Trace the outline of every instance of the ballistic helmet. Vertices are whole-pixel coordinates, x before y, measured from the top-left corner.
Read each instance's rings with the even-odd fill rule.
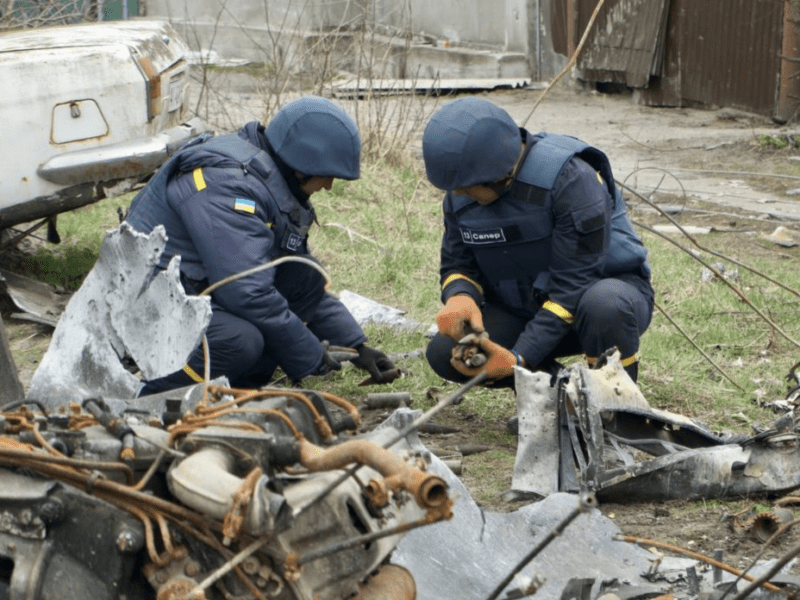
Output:
[[[512,171],[520,154],[522,140],[519,128],[507,112],[491,102],[477,98],[465,98],[454,101],[440,109],[430,120],[423,135],[423,155],[428,179],[436,187],[445,190],[452,190],[497,181]]]
[[[332,177],[349,180],[359,179],[360,175],[360,157],[361,143],[356,123],[336,104],[322,97],[306,96],[284,105],[275,115],[266,129],[266,136],[274,152],[292,169],[307,176]]]

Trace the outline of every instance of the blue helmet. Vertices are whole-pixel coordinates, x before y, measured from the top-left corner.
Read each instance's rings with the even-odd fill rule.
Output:
[[[488,101],[477,98],[464,98],[452,102],[439,110],[431,119],[426,127],[423,138],[423,155],[428,179],[437,188],[448,190],[463,188],[496,181],[511,172],[520,154],[522,139],[519,127],[505,110]]]
[[[361,141],[355,122],[336,104],[322,97],[306,96],[290,102],[277,112],[266,129],[266,137],[275,153],[291,168],[306,176],[332,177],[349,180],[359,179],[360,175],[360,159]]]

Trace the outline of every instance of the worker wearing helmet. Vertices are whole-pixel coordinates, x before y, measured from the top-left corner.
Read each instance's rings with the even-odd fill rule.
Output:
[[[439,331],[427,348],[427,359],[436,373],[448,380],[462,382],[484,370],[494,386],[513,387],[513,366],[552,371],[561,357],[583,353],[590,363],[615,346],[620,351],[623,365],[633,380],[637,381],[639,341],[652,316],[653,298],[647,252],[632,227],[606,155],[576,138],[546,133],[533,134],[517,126],[507,112],[486,100],[466,97],[446,105],[431,118],[423,135],[423,153],[427,175],[432,184],[446,192],[443,203],[444,223],[440,270],[442,308],[436,316]],[[483,334],[475,341],[489,360],[482,366],[470,366],[457,343],[470,333]]]
[[[360,137],[355,123],[337,104],[319,97],[304,97],[282,106],[266,128],[259,122],[249,122],[237,133],[203,138],[187,146],[163,166],[133,201],[125,222],[141,233],[150,233],[158,224],[166,228],[167,242],[158,267],[164,270],[174,256],[179,255],[181,281],[188,294],[199,294],[208,286],[282,257],[309,257],[308,232],[316,217],[309,196],[322,189],[330,190],[334,179],[354,180],[360,177]],[[295,382],[311,375],[320,375],[342,366],[330,357],[324,342],[359,350],[354,364],[369,371],[374,381],[382,381],[381,373],[395,366],[382,352],[366,345],[367,338],[344,304],[325,293],[325,278],[311,266],[295,260],[233,280],[215,289],[211,295],[212,316],[207,331],[211,377],[226,375],[234,387],[256,387],[268,383],[278,365]],[[203,381],[204,367],[203,349],[199,345],[182,370],[144,384],[140,396]]]

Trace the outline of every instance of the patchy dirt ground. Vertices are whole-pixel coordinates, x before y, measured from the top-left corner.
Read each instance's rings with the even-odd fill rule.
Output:
[[[746,220],[749,227],[769,233],[780,224],[797,233],[800,208],[792,193],[800,184],[800,150],[776,151],[775,144],[782,140],[796,147],[794,127],[774,124],[769,118],[728,109],[716,110],[650,108],[636,105],[630,96],[606,96],[571,86],[557,87],[531,116],[530,111],[542,92],[535,90],[491,92],[486,97],[506,107],[513,116],[532,130],[546,130],[579,136],[608,152],[617,177],[650,197],[694,211],[696,224],[730,228]],[[674,501],[655,504],[601,504],[600,511],[616,522],[624,534],[666,543],[712,557],[716,549],[722,549],[724,562],[743,569],[764,549],[764,544],[747,534],[735,533],[728,518],[753,506],[758,510],[768,509],[771,501],[759,500],[758,505],[744,500],[733,502],[696,502]],[[512,457],[515,451],[515,437],[503,433],[504,423],[497,423],[498,441],[476,453],[461,453],[462,479],[485,510],[510,511],[519,506],[501,501],[495,490],[484,490],[480,457],[483,452],[502,452]],[[469,446],[474,450],[475,431],[483,427],[480,416],[461,410],[436,421],[457,430],[446,434],[422,434],[423,441],[446,455]],[[800,530],[792,529],[765,552],[765,559],[781,556],[800,543]],[[24,271],[26,246],[10,251],[0,257],[4,268]],[[47,344],[47,329],[36,325],[10,325],[29,328],[21,344]],[[365,411],[368,426],[384,418],[386,411]],[[33,370],[27,365],[19,375],[27,386]],[[510,487],[512,462],[507,470],[506,489]],[[631,205],[637,210],[645,205],[632,200]],[[759,136],[769,136],[779,141],[771,142]],[[255,111],[247,111],[252,119]]]

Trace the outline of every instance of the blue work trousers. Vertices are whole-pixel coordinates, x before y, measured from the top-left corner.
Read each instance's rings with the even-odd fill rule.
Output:
[[[538,365],[530,365],[532,369],[554,372],[559,368],[558,358],[580,354],[595,358],[612,348],[618,348],[623,358],[635,356],[639,349],[640,337],[650,324],[653,308],[653,290],[648,281],[638,275],[631,274],[600,280],[588,289],[579,302],[571,329],[551,353]],[[491,340],[506,348],[512,348],[530,319],[518,315],[502,305],[486,302],[482,308],[484,326]],[[469,379],[453,368],[450,362],[452,350],[457,342],[450,338],[437,333],[427,347],[426,356],[431,368],[445,380],[462,383]],[[491,387],[514,387],[513,376],[492,383]],[[625,368],[635,381],[638,370],[638,363]]]
[[[206,334],[209,350],[211,379],[225,375],[233,387],[251,389],[268,384],[279,364],[279,357],[265,353],[264,335],[254,324],[231,313],[212,302],[212,315]],[[302,319],[307,320],[312,318],[324,295],[324,280],[317,271],[299,263],[288,263],[278,267],[275,282],[277,288],[287,300],[290,309]],[[143,396],[182,387],[196,383],[204,377],[205,367],[203,348],[200,344],[194,351],[187,362],[189,369],[182,369],[163,377],[146,382],[139,395]],[[189,279],[182,272],[181,283],[188,294],[196,295],[208,286],[208,281],[196,281]]]

